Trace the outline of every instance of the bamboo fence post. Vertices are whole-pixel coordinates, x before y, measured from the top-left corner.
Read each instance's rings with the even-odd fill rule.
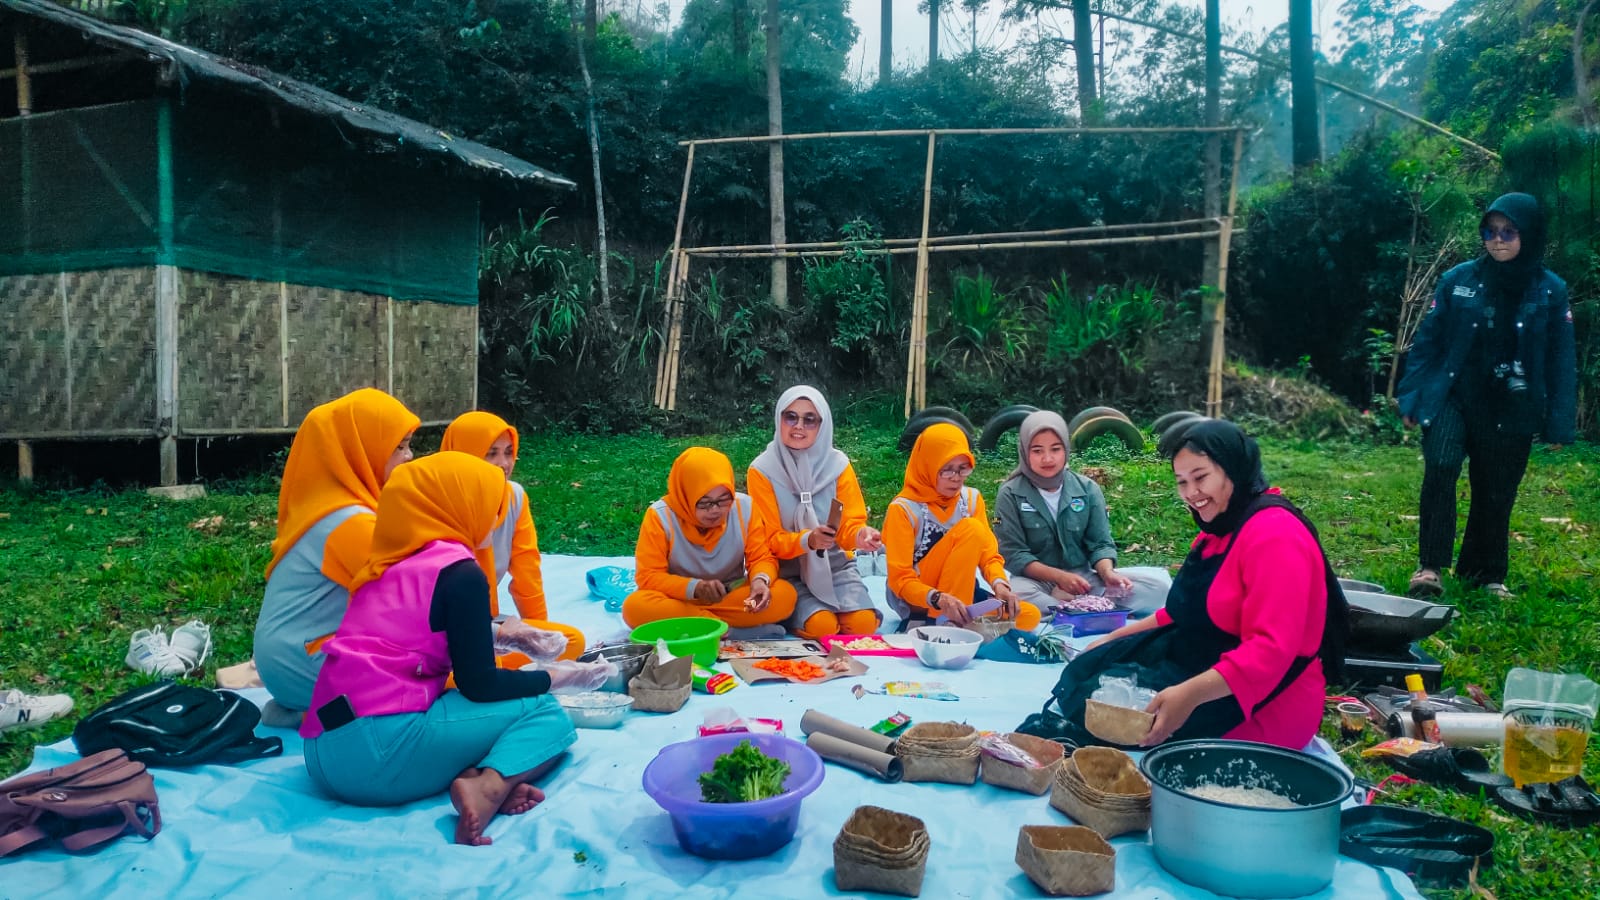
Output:
[[[178,479],[177,444],[178,420],[178,325],[179,283],[173,253],[175,218],[172,143],[171,100],[162,99],[157,108],[157,139],[158,143],[157,182],[159,218],[159,244],[155,283],[156,367],[156,431],[160,444],[160,482],[162,486],[176,486]]]
[[[657,368],[657,380],[654,403],[659,408],[666,409],[669,390],[666,381],[669,366],[673,370],[675,379],[676,361],[671,359],[677,352],[669,337],[672,330],[679,278],[679,270],[687,264],[687,258],[680,249],[697,143],[689,142],[674,236],[665,303],[666,310],[663,332],[663,342]]]
[[[914,397],[917,410],[925,406],[926,358],[925,350],[926,338],[930,212],[931,202],[931,189],[937,134],[929,130],[924,182],[921,233],[917,249],[916,275],[914,281],[914,291],[904,415],[909,419]]]
[[[678,270],[679,282],[673,307],[671,333],[672,349],[667,376],[666,410],[675,411],[677,398],[685,301],[684,297],[687,286],[690,262],[688,257],[684,255]]]
[[[31,90],[30,73],[28,65],[28,48],[26,31],[19,27],[14,35],[14,43],[17,104],[20,118],[31,115]],[[34,462],[31,444],[25,440],[19,440],[17,444],[18,462],[18,479],[20,484],[31,484],[34,478]],[[27,191],[30,179],[23,177],[23,190]]]
[[[1225,215],[1220,219],[1217,237],[1217,259],[1214,282],[1216,289],[1212,307],[1210,353],[1208,369],[1206,410],[1208,417],[1219,418],[1222,412],[1222,374],[1225,358],[1224,340],[1227,287],[1228,259],[1236,209],[1238,181],[1243,149],[1243,132],[1238,130],[1235,134],[1229,190]]]

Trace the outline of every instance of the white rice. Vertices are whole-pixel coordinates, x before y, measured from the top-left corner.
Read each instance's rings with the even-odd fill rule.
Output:
[[[1287,797],[1262,787],[1226,786],[1211,783],[1184,787],[1183,792],[1199,798],[1249,807],[1269,809],[1293,809],[1301,806]]]

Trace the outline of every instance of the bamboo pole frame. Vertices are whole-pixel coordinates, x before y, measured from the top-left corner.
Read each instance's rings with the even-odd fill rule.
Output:
[[[928,264],[932,253],[1127,245],[1194,240],[1217,240],[1224,255],[1232,235],[1244,133],[1238,126],[1174,126],[1158,127],[910,129],[747,136],[680,141],[688,150],[671,254],[662,345],[658,356],[653,401],[658,408],[675,411],[688,269],[691,257],[736,259],[761,258],[835,257],[854,252],[890,256],[917,254],[908,354],[904,415],[926,406],[926,353],[929,285]],[[1226,216],[1168,221],[960,235],[930,235],[932,176],[937,140],[941,136],[1054,135],[1139,135],[1172,134],[1223,135],[1234,134],[1234,154]],[[698,147],[807,140],[924,137],[929,141],[924,173],[922,227],[918,238],[889,238],[870,248],[853,247],[846,241],[804,242],[684,247],[682,238],[695,155]],[[1216,342],[1208,370],[1208,413],[1214,404],[1220,410],[1221,348]],[[1219,294],[1225,296],[1226,260],[1218,266],[1216,283]],[[1116,232],[1178,229],[1168,234],[1116,234]],[[1222,312],[1220,295],[1212,326],[1220,331]],[[1088,232],[1106,237],[1067,238]]]
[[[14,50],[16,67],[12,71],[16,78],[16,99],[20,118],[31,115],[31,88],[28,52],[27,32],[19,26],[14,34]],[[34,479],[34,458],[31,442],[20,439],[17,444],[18,466],[18,480],[20,484],[31,484]],[[24,171],[22,184],[25,203],[30,180],[27,174],[27,150],[24,146]]]
[[[1219,418],[1222,413],[1222,397],[1223,393],[1222,374],[1225,358],[1225,317],[1227,290],[1228,258],[1236,211],[1238,188],[1238,174],[1243,152],[1243,132],[1235,134],[1230,182],[1225,215],[1219,220],[1217,266],[1215,277],[1216,295],[1212,309],[1210,352],[1208,367],[1206,413],[1210,418]]]

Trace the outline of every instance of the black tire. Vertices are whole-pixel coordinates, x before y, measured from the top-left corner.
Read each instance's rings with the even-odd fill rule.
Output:
[[[1194,417],[1200,417],[1202,414],[1191,411],[1184,410],[1169,412],[1157,418],[1150,426],[1150,431],[1154,434],[1159,435],[1172,425],[1184,419]]]
[[[1087,448],[1094,439],[1105,434],[1113,434],[1131,451],[1136,453],[1144,451],[1145,441],[1142,432],[1127,419],[1107,415],[1090,419],[1081,424],[1071,437],[1071,442],[1074,449]]]
[[[1069,420],[1067,424],[1068,434],[1074,433],[1085,421],[1103,416],[1112,416],[1131,421],[1125,414],[1114,408],[1107,406],[1095,406],[1083,410]]]
[[[990,418],[1003,414],[1018,410],[1025,410],[1031,413],[1038,410],[1040,408],[1032,404],[1021,403],[1008,405],[997,411]]]
[[[945,406],[929,406],[917,411],[912,414],[907,423],[908,426],[923,419],[934,418],[946,419],[958,425],[970,436],[978,432],[971,420],[960,411],[954,408]]]
[[[1019,426],[1036,409],[1025,405],[1017,405],[1003,410],[991,417],[985,426],[978,440],[978,450],[985,452],[993,451],[997,445],[999,438],[1006,432]]]
[[[962,423],[951,418],[939,416],[930,416],[925,418],[915,419],[907,424],[901,435],[896,448],[903,453],[909,453],[924,430],[930,426],[939,423],[951,424],[962,430],[967,437],[970,447],[971,437],[971,431],[962,425]]]
[[[1196,415],[1177,420],[1167,426],[1157,439],[1157,453],[1165,459],[1171,459],[1186,440],[1186,436],[1189,429],[1194,423],[1208,421],[1207,417]]]

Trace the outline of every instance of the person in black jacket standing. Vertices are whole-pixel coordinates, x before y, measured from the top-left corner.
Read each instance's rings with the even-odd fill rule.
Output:
[[[1456,487],[1464,459],[1469,462],[1470,503],[1466,528],[1455,570],[1458,577],[1506,600],[1514,596],[1506,586],[1510,515],[1536,433],[1555,447],[1573,441],[1576,421],[1576,367],[1573,324],[1565,282],[1543,266],[1546,227],[1536,198],[1511,192],[1496,199],[1479,223],[1485,253],[1475,260],[1454,267],[1441,278],[1431,306],[1413,342],[1397,398],[1406,425],[1421,424],[1425,469],[1420,493],[1418,569],[1408,584],[1412,595],[1436,595],[1442,591],[1441,571],[1449,566],[1455,538]]]

